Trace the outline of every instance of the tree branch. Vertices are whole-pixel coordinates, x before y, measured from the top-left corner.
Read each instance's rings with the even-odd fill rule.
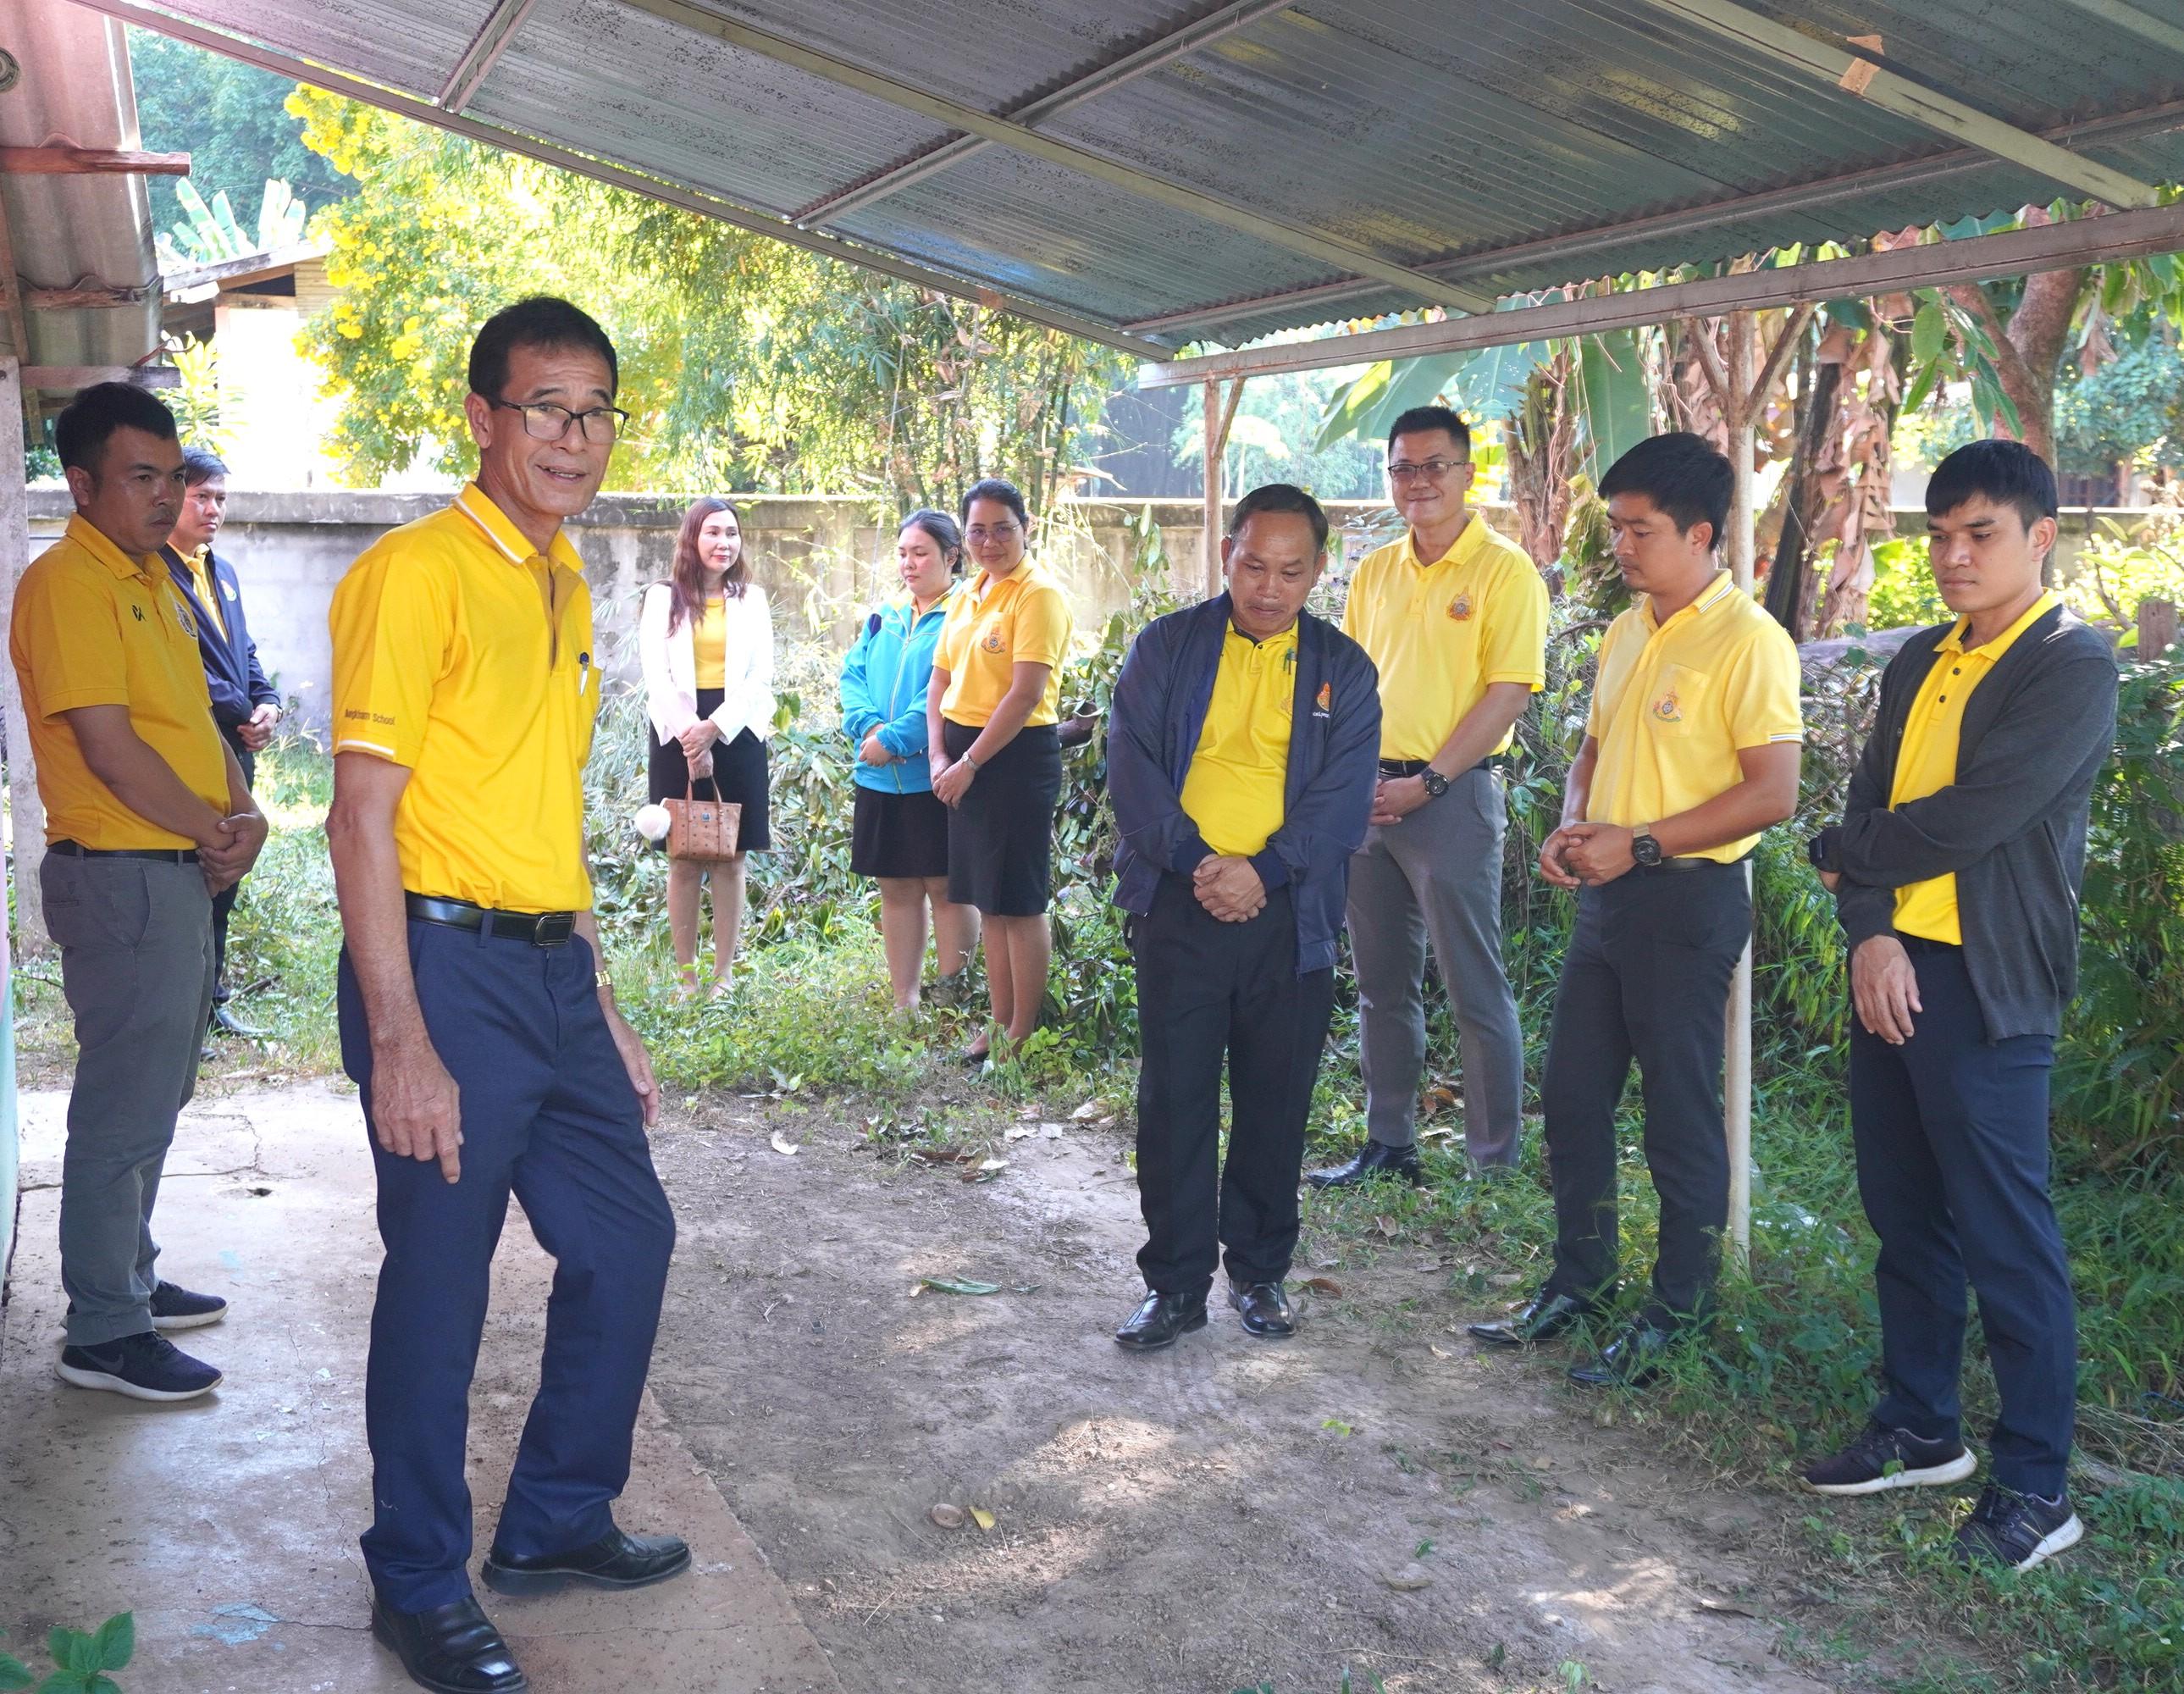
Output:
[[[1734,419],[1738,409],[1732,385],[1709,326],[1695,317],[1682,320],[1687,339],[1696,354],[1725,421]]]

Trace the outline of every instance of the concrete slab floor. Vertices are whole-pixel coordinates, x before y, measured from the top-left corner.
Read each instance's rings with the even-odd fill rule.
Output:
[[[64,1094],[25,1093],[22,1228],[0,1332],[0,1622],[19,1651],[57,1624],[90,1629],[116,1611],[134,1610],[138,1651],[120,1682],[130,1694],[395,1694],[413,1686],[368,1634],[368,1587],[355,1542],[370,1503],[361,1402],[369,1309],[380,1251],[371,1218],[372,1171],[354,1094],[317,1082],[202,1099],[184,1116],[155,1218],[163,1274],[233,1302],[226,1321],[176,1339],[227,1373],[223,1387],[203,1401],[164,1407],[66,1387],[53,1376],[64,1311],[55,1247]],[[639,1426],[632,1480],[616,1516],[627,1529],[680,1533],[694,1546],[692,1575],[630,1595],[579,1591],[532,1601],[481,1594],[541,1694],[667,1690],[708,1694],[840,1694],[834,1672],[776,1576],[648,1394]],[[536,1379],[550,1266],[512,1204],[472,1403],[471,1480],[482,1557]]]

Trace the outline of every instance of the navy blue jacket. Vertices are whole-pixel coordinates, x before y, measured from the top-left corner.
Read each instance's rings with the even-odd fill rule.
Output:
[[[268,681],[249,634],[234,568],[214,552],[209,560],[209,575],[221,603],[217,621],[198,598],[187,565],[171,546],[163,546],[159,552],[194,619],[214,720],[236,750],[242,750],[235,732],[260,704],[279,704],[279,694]]]
[[[1381,715],[1376,669],[1362,648],[1332,625],[1307,613],[1300,616],[1295,688],[1283,824],[1251,862],[1268,890],[1290,884],[1297,929],[1299,974],[1332,967],[1345,911],[1349,859],[1365,838],[1378,773]],[[1135,639],[1115,687],[1108,733],[1107,785],[1123,841],[1117,856],[1116,904],[1137,915],[1149,913],[1162,873],[1189,877],[1212,850],[1181,805],[1181,794],[1208,710],[1232,607],[1227,593],[1154,621]]]

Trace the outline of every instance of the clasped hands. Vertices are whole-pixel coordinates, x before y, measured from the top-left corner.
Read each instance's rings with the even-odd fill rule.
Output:
[[[259,705],[248,718],[235,727],[235,733],[247,750],[254,753],[265,750],[271,743],[281,714],[279,706],[269,702]]]
[[[1202,906],[1215,918],[1226,922],[1244,922],[1256,916],[1268,902],[1263,882],[1248,859],[1240,856],[1209,855],[1199,862],[1193,873],[1193,892]]]
[[[1566,889],[1603,885],[1629,872],[1635,863],[1631,847],[1635,833],[1630,827],[1592,822],[1579,822],[1559,827],[1543,842],[1538,863],[1540,876],[1552,885]]]
[[[254,810],[220,818],[214,826],[215,834],[210,841],[200,839],[198,844],[198,864],[209,893],[217,895],[236,883],[249,871],[267,839],[269,826],[265,816]]]
[[[721,738],[721,727],[710,718],[700,718],[678,733],[676,738],[683,753],[694,780],[705,777],[711,773],[710,749]]]

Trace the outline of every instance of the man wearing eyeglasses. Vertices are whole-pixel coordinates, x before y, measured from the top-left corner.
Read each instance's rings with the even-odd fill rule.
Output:
[[[583,844],[582,777],[599,698],[583,563],[561,528],[593,499],[626,415],[616,409],[616,355],[599,324],[566,301],[534,298],[504,309],[482,328],[471,353],[465,415],[479,453],[478,475],[447,510],[384,536],[345,575],[332,603],[336,791],[327,827],[345,934],[337,991],[344,1067],[359,1084],[376,1164],[378,1223],[386,1250],[373,1312],[365,1403],[376,1515],[361,1545],[373,1585],[372,1630],[423,1687],[509,1694],[528,1686],[468,1581],[472,1520],[465,1473],[468,1396],[488,1303],[489,1267],[511,1191],[556,1266],[541,1374],[482,1575],[498,1592],[533,1595],[569,1585],[638,1587],[687,1569],[689,1549],[674,1537],[628,1535],[616,1525],[675,1230],[645,1140],[658,1097],[646,1050],[619,1014],[599,953]]]
[[[1468,508],[1473,473],[1468,428],[1451,410],[1431,405],[1403,412],[1390,430],[1387,467],[1393,502],[1407,524],[1405,537],[1364,558],[1351,581],[1343,627],[1378,666],[1383,708],[1380,767],[1369,833],[1351,864],[1346,915],[1358,984],[1368,1140],[1351,1160],[1307,1176],[1315,1188],[1345,1187],[1382,1177],[1419,1180],[1415,1119],[1426,1051],[1424,980],[1428,940],[1454,1007],[1463,1079],[1466,1150],[1473,1170],[1507,1169],[1518,1162],[1523,1049],[1516,1006],[1502,962],[1500,913],[1505,800],[1496,764],[1531,694],[1543,687],[1548,593],[1529,557]]]

